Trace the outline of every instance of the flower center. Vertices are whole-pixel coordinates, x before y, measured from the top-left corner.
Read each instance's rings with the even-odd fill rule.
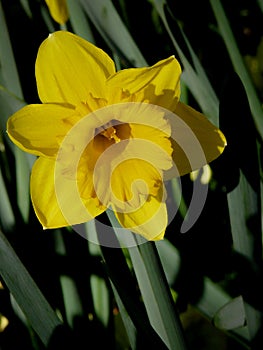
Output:
[[[97,133],[95,133],[104,137],[108,140],[110,141],[114,141],[115,143],[119,143],[121,140],[122,139],[118,137],[117,132],[119,133],[120,132],[119,127],[120,126],[118,122],[115,120],[111,120],[111,121],[100,127],[96,129]]]
[[[102,129],[104,130],[100,132],[100,134],[107,138],[107,139],[111,141],[112,139],[116,143],[120,142],[121,140],[116,134],[116,130],[113,126],[109,126],[109,127],[105,129],[105,128]]]

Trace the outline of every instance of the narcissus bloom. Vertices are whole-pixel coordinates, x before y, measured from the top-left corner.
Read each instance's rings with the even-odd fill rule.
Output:
[[[68,9],[66,0],[45,0],[47,5],[49,9],[49,11],[53,19],[58,23],[62,25],[66,23],[68,21],[69,17]]]
[[[42,104],[27,105],[9,118],[7,127],[8,135],[16,145],[25,151],[38,156],[32,170],[31,179],[31,198],[37,216],[44,228],[54,228],[83,223],[97,216],[110,207],[122,226],[142,235],[149,240],[162,239],[168,222],[164,181],[174,176],[180,176],[199,168],[218,157],[223,151],[226,141],[220,130],[209,122],[206,117],[179,101],[180,93],[180,65],[174,57],[167,58],[150,67],[126,69],[116,72],[114,62],[105,52],[81,38],[69,32],[61,31],[50,35],[40,46],[36,62],[36,76],[38,91]]]

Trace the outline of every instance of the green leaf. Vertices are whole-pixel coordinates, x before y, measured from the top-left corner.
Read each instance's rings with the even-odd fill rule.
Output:
[[[17,203],[24,221],[28,222],[30,206],[29,180],[31,171],[30,160],[33,161],[35,157],[28,155],[17,147],[15,149],[16,171],[17,198]]]
[[[211,281],[208,277],[204,277],[204,287],[202,296],[194,306],[201,312],[212,321],[213,320],[216,327],[229,331],[234,337],[238,337],[239,340],[250,341],[254,338],[259,329],[261,323],[260,320],[262,315],[261,312],[257,310],[246,302],[245,303],[242,296],[232,299],[230,295],[217,284]]]
[[[230,301],[224,305],[218,310],[214,316],[214,322],[215,326],[221,329],[226,330],[237,330],[238,332],[238,328],[246,327],[248,334],[247,339],[251,340],[254,338],[259,330],[260,321],[261,317],[261,313],[248,304],[244,302],[243,297],[239,296]],[[247,323],[249,318],[249,324]]]
[[[74,279],[68,276],[64,275],[60,276],[60,281],[62,292],[65,310],[67,322],[71,328],[72,326],[73,328],[74,324],[75,318],[83,315],[83,310],[81,301],[77,286]]]
[[[176,349],[180,350],[186,349],[186,345],[179,318],[177,314],[168,283],[166,279],[156,247],[153,242],[148,242],[139,235],[134,235],[126,229],[122,229],[122,235],[130,236],[127,240],[130,245],[133,239],[133,246],[129,245],[127,248],[129,252],[132,262],[134,271],[136,276],[151,325],[164,342],[169,349]],[[115,216],[112,211],[108,210],[107,213],[114,227],[118,227]]]
[[[23,95],[20,83],[16,65],[15,60],[13,54],[11,43],[9,37],[2,6],[0,1],[0,69],[1,73],[0,78],[0,85],[4,86],[16,96],[21,99],[23,99]]]
[[[145,60],[133,39],[126,27],[122,21],[115,8],[110,0],[98,0],[94,1],[80,0],[84,10],[110,48],[115,52],[123,59],[127,61],[126,64],[137,67],[146,66],[147,64]]]
[[[119,311],[121,315],[122,320],[127,334],[131,347],[132,350],[136,350],[137,346],[137,331],[135,326],[125,308],[120,296],[119,296],[118,292],[113,283],[111,283],[112,288],[116,302],[118,306]]]
[[[57,326],[61,325],[61,322],[49,304],[32,278],[1,231],[0,232],[0,273],[8,288],[28,320],[28,321],[32,327],[39,336],[43,343],[47,346],[51,336]]]
[[[1,108],[0,125],[1,129],[5,131],[6,129],[6,122],[8,117],[25,104],[23,101],[23,95],[16,66],[5,20],[2,7],[0,2],[0,104]],[[11,149],[15,151],[16,167],[17,191],[17,201],[22,215],[25,221],[27,221],[29,213],[30,198],[29,195],[29,180],[30,168],[28,160],[25,153],[21,151],[16,147],[13,146],[9,139],[8,140]]]
[[[49,32],[52,33],[56,30],[55,29],[54,23],[47,8],[47,6],[45,6],[44,2],[39,4],[41,5],[40,6],[41,14],[45,23],[47,27]]]
[[[65,311],[66,319],[69,326],[73,328],[75,319],[78,316],[83,316],[83,308],[77,285],[75,279],[71,276],[66,275],[62,274],[59,278],[62,292]],[[67,251],[65,243],[62,234],[61,230],[57,230],[54,236],[55,249],[56,253],[62,256],[67,257]]]
[[[84,237],[88,240],[89,250],[90,254],[94,256],[95,255],[101,255],[101,251],[99,243],[97,236],[97,232],[95,222],[95,220],[90,220],[92,221],[89,221],[84,224],[85,228],[85,232],[86,236]]]
[[[20,2],[24,10],[29,18],[33,18],[33,16],[32,12],[30,8],[29,1],[27,0],[20,0]]]
[[[260,209],[260,181],[258,152],[256,138],[258,136],[254,125],[248,101],[246,92],[241,81],[235,73],[234,75],[228,77],[228,81],[224,87],[224,93],[220,100],[220,113],[219,111],[221,129],[225,134],[228,144],[224,153],[219,161],[223,161],[222,166],[227,167],[231,173],[225,179],[226,184],[232,173],[237,172],[236,186],[228,190],[227,196],[233,244],[235,250],[245,256],[252,262],[261,262],[261,249],[257,249],[258,245],[262,246],[261,235],[262,231]]]
[[[159,349],[167,349],[164,343],[151,325],[148,318],[144,305],[141,300],[141,296],[138,290],[137,280],[131,272],[128,266],[127,260],[122,249],[118,248],[118,241],[114,233],[119,228],[114,225],[115,227],[114,231],[109,227],[106,233],[112,235],[110,239],[112,245],[114,241],[114,249],[110,247],[101,244],[101,249],[104,262],[105,262],[104,267],[109,277],[110,281],[114,286],[117,291],[123,305],[136,329],[136,343],[144,348],[148,346],[150,348],[155,347]],[[98,232],[98,238],[100,241],[100,232]],[[102,231],[102,239],[104,239],[103,235]],[[130,238],[127,242],[131,242]],[[109,216],[111,221],[112,217]],[[127,334],[129,331],[127,328]]]
[[[29,179],[32,165],[35,159],[34,155],[29,155],[22,151],[11,142],[6,133],[4,133],[4,136],[10,149],[14,152],[15,159],[16,171],[17,203],[23,218],[26,223],[29,215],[30,202],[29,187]],[[23,102],[14,96],[5,89],[0,88],[0,105],[1,109],[0,122],[0,128],[6,131],[6,122],[8,117],[12,114],[18,109],[24,107],[24,102]]]
[[[175,306],[173,302],[169,287],[161,267],[157,251],[153,242],[143,242],[139,237],[138,241],[140,245],[130,248],[129,251],[132,261],[135,273],[139,284],[150,322],[153,327],[163,340],[169,349],[186,349],[186,345],[179,318],[177,315]]]
[[[95,44],[95,40],[87,18],[79,1],[73,0],[67,0],[67,4],[69,9],[70,18],[70,22],[73,28],[74,33]]]
[[[4,132],[3,135],[5,138],[6,124],[7,120],[9,116],[10,116],[25,105],[25,102],[16,96],[10,91],[0,84],[0,106],[1,110],[0,119],[0,130]],[[12,151],[14,148],[14,144],[10,141],[8,137],[6,137],[6,138],[11,149]],[[0,83],[1,81],[1,66],[0,68]]]
[[[173,178],[171,181],[171,188],[173,196],[173,198],[178,208],[178,210],[183,218],[185,218],[187,214],[187,209],[188,211],[187,205],[182,195],[182,191],[180,181],[181,180],[177,178]]]
[[[231,297],[219,286],[211,281],[209,278],[205,277],[204,280],[204,285],[202,297],[200,298],[196,304],[196,307],[204,314],[209,318],[211,319],[213,318],[215,313],[224,305],[231,301]]]
[[[226,330],[232,330],[237,328],[244,327],[246,324],[246,317],[244,303],[242,296],[240,296],[233,299],[217,311],[214,317],[214,322],[215,326],[221,329]]]
[[[234,189],[227,195],[230,218],[231,229],[233,240],[233,246],[235,250],[245,256],[249,259],[253,261],[255,257],[254,255],[255,249],[254,244],[255,244],[253,236],[249,230],[247,223],[248,218],[258,216],[258,196],[246,179],[242,171],[240,173],[240,178],[238,186]]]
[[[183,81],[191,92],[200,106],[202,110],[207,116],[213,124],[218,125],[218,99],[204,70],[197,56],[191,46],[189,42],[182,29],[179,27],[187,48],[188,48],[194,67],[190,62],[178,43],[170,28],[169,21],[176,22],[171,13],[168,9],[167,4],[165,0],[151,0],[151,1],[158,13],[163,22],[166,29],[179,56],[184,68],[182,76]]]
[[[104,326],[106,329],[109,321],[110,311],[110,305],[109,292],[106,284],[103,278],[99,277],[95,275],[91,275],[90,280],[92,295],[94,307],[96,315],[101,322]]]
[[[263,140],[263,114],[262,105],[259,99],[255,88],[240,52],[236,41],[230,26],[230,24],[224,10],[220,0],[209,0],[216,19],[218,24],[218,27],[226,46],[228,52],[235,70],[241,79],[247,93],[248,98],[253,117],[259,133]]]
[[[14,227],[15,223],[15,219],[11,204],[8,195],[3,178],[2,174],[2,170],[0,168],[0,191],[1,195],[0,212],[0,224],[1,226],[5,232],[10,232],[13,227]]]
[[[180,256],[178,251],[172,243],[171,243],[166,239],[159,241],[155,243],[164,271],[168,284],[171,285],[175,281],[180,269]]]

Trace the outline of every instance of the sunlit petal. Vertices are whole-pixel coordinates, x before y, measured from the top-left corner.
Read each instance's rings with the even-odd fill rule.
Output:
[[[93,174],[94,187],[98,197],[105,206],[112,204],[120,208],[124,208],[127,206],[131,206],[133,210],[139,206],[137,201],[141,201],[140,195],[155,194],[157,190],[161,187],[163,175],[163,169],[169,169],[172,165],[172,160],[170,155],[157,144],[143,139],[128,139],[114,144],[109,147],[101,154],[96,163]]]
[[[127,213],[115,211],[115,214],[118,220],[123,227],[141,235],[148,240],[159,240],[163,239],[166,227],[168,223],[167,214],[167,210],[165,202],[160,202],[157,198],[150,196],[146,202],[137,211]]]
[[[134,95],[135,101],[143,102],[147,102],[158,105],[171,110],[174,110],[180,94],[180,82],[179,82],[181,71],[178,61],[172,56],[169,58],[161,61],[150,67],[125,69],[118,72],[107,80],[107,84],[109,91],[117,87],[121,88],[126,91],[131,95]]]
[[[118,165],[113,171],[111,175],[111,186],[109,190],[112,191],[111,202],[116,203],[115,197],[119,203],[123,204],[124,209],[126,202],[129,202],[129,205],[137,209],[140,205],[142,197],[140,196],[144,196],[147,198],[149,194],[156,196],[159,190],[162,185],[162,173],[160,172],[150,163],[140,159],[131,159],[123,162]]]
[[[39,96],[42,102],[64,102],[76,105],[86,100],[87,96],[92,93],[94,97],[105,97],[105,83],[107,78],[115,72],[115,67],[113,62],[109,56],[103,51],[87,41],[78,36],[61,30],[50,35],[41,45],[38,52],[36,63],[36,77]]]
[[[37,155],[54,156],[58,150],[60,139],[64,137],[72,126],[73,120],[71,120],[80,118],[76,114],[75,110],[70,106],[55,104],[38,104],[34,105],[29,105],[16,112],[8,121],[7,126],[7,131],[9,136],[15,144],[25,151]]]
[[[167,134],[156,128],[140,124],[130,124],[131,132],[130,130],[131,135],[133,138],[137,138],[145,140],[145,148],[147,144],[148,146],[148,142],[158,145],[158,149],[160,146],[160,152],[161,150],[160,156],[163,157],[163,161],[167,160],[168,155],[171,155],[173,150],[172,147],[170,139],[167,135]],[[156,160],[159,154],[158,150],[156,147],[156,152],[152,155]],[[166,156],[165,158],[163,152],[163,150],[167,153],[167,158]],[[168,166],[163,166],[166,168],[171,166],[171,164],[167,165]]]
[[[32,170],[30,188],[31,186],[31,196],[34,209],[37,216],[40,222],[44,228],[54,228],[59,227],[68,226],[68,222],[64,217],[57,202],[55,189],[54,182],[54,173],[55,161],[51,159],[39,158],[34,164]]]
[[[40,222],[44,228],[55,228],[83,223],[93,219],[93,217],[100,214],[103,210],[101,207],[97,209],[97,199],[90,198],[90,199],[84,201],[80,199],[78,192],[75,192],[75,181],[65,176],[61,176],[60,171],[55,169],[57,165],[54,160],[45,158],[39,158],[35,163],[32,169],[31,180],[31,196],[34,209]]]
[[[220,130],[215,126],[203,115],[192,108],[182,103],[178,103],[175,114],[171,114],[169,120],[171,124],[172,130],[171,142],[174,150],[173,154],[173,158],[175,166],[170,172],[166,174],[167,178],[183,175],[192,171],[198,169],[217,158],[223,151],[226,145],[226,139]]]

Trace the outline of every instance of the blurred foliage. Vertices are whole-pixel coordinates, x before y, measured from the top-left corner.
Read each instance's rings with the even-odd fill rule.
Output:
[[[150,65],[170,55],[175,55],[184,67],[185,57],[193,67],[195,63],[192,50],[200,62],[219,102],[218,111],[219,124],[227,139],[228,145],[223,155],[211,164],[212,176],[204,209],[194,226],[183,235],[180,230],[184,217],[180,210],[167,229],[165,250],[160,255],[175,303],[175,308],[179,313],[189,350],[221,350],[262,349],[262,333],[263,292],[262,287],[262,136],[256,123],[263,123],[262,115],[255,118],[251,112],[246,87],[235,70],[235,66],[222,36],[210,1],[173,0],[161,1],[133,0],[114,0],[112,3],[145,61]],[[0,286],[0,348],[4,350],[23,349],[114,349],[166,348],[150,324],[131,259],[131,252],[124,249],[101,248],[77,234],[70,228],[44,231],[37,220],[30,203],[28,190],[22,194],[22,205],[18,198],[19,188],[27,185],[22,175],[27,177],[33,158],[21,159],[7,139],[5,133],[5,123],[8,116],[23,103],[20,96],[12,96],[16,93],[4,86],[0,69],[0,131],[0,189],[0,229],[58,317],[57,324],[49,341],[45,344],[25,315],[18,302],[10,292],[4,276],[8,275],[8,267],[2,266],[3,273]],[[0,10],[4,14],[21,87],[25,103],[39,103],[34,74],[35,59],[39,45],[48,35],[51,27],[57,31],[61,27],[50,18],[43,0],[2,0]],[[259,0],[218,0],[222,5],[261,107],[263,99],[263,15]],[[85,3],[92,7],[91,0],[78,1],[84,20],[90,31],[87,36],[116,60],[122,69],[134,65],[114,40],[109,41],[104,32],[98,31],[94,18],[90,18]],[[193,183],[188,175],[181,178],[183,199],[187,208],[191,200]],[[193,94],[188,80],[182,86],[183,96],[195,109],[202,109],[201,103]],[[163,4],[167,22],[173,37],[184,54],[184,60],[177,50],[158,11],[157,4]],[[75,17],[72,11],[66,28],[71,31],[82,30]],[[97,219],[108,224],[108,216],[104,214]],[[92,229],[88,226],[84,226],[84,235]],[[26,208],[28,202],[29,207],[28,215],[21,208]],[[232,302],[242,295],[237,304]],[[135,339],[131,336],[135,329]],[[173,202],[176,198],[167,198]],[[6,253],[0,248],[0,254]]]

